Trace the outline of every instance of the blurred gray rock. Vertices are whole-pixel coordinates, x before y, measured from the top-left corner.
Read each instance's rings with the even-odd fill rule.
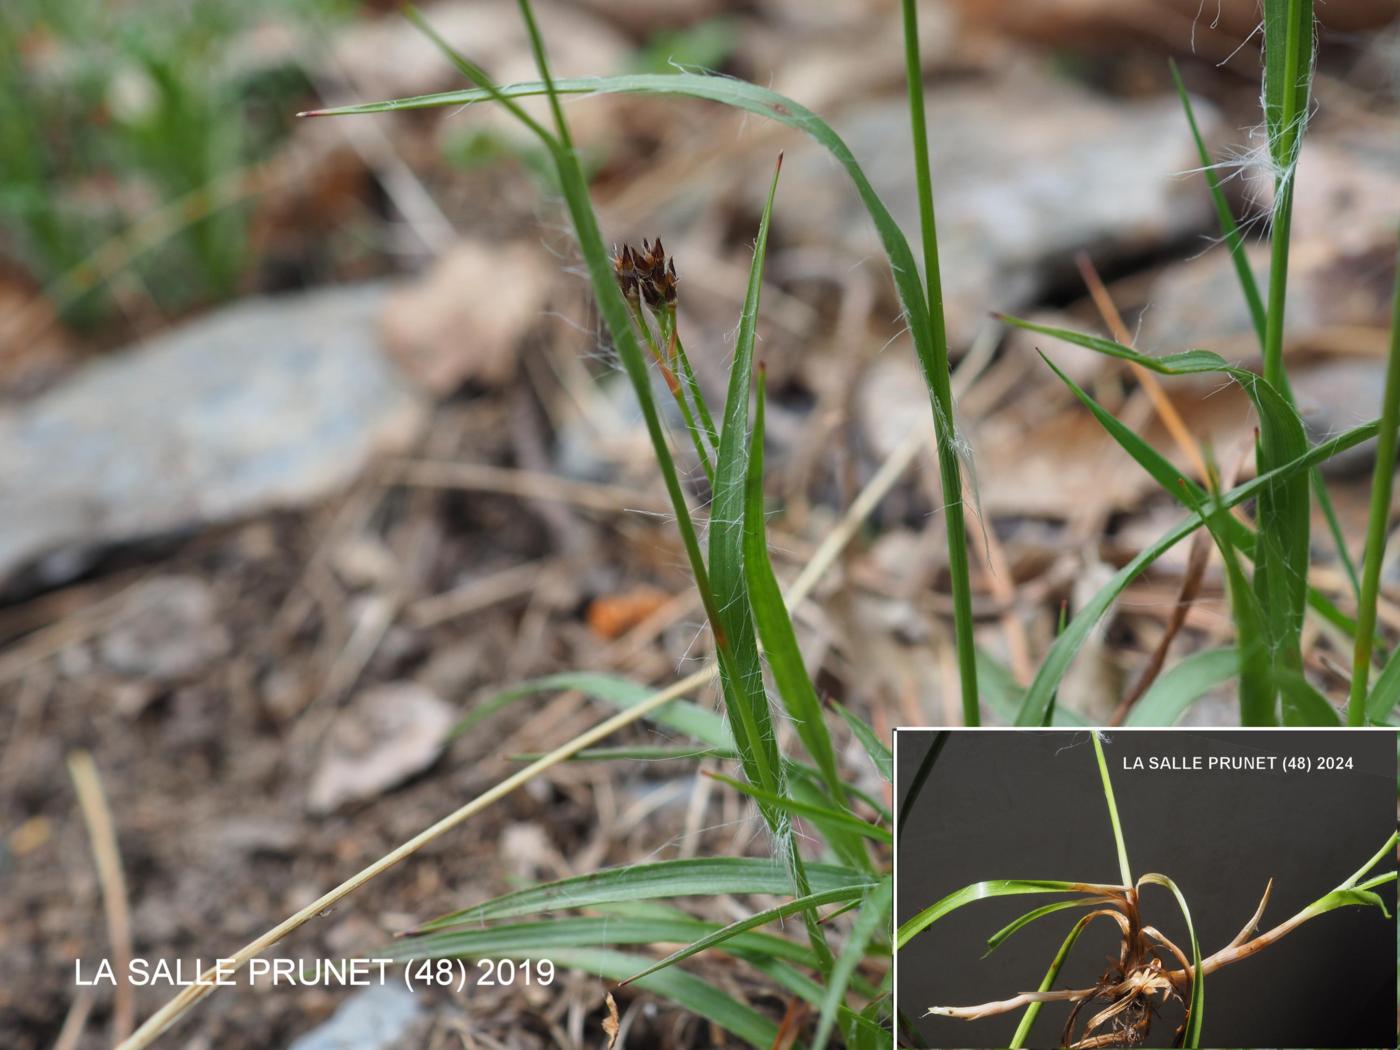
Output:
[[[350,995],[329,1019],[290,1044],[290,1050],[380,1050],[405,1045],[404,1038],[422,1010],[421,1001],[394,977],[390,976],[389,983],[372,985]],[[377,975],[377,968],[372,968],[370,972]]]
[[[927,114],[945,302],[953,340],[967,343],[991,310],[1015,310],[1033,299],[1049,281],[1072,271],[1072,252],[1087,248],[1099,263],[1148,252],[1210,227],[1212,212],[1204,187],[1179,175],[1198,164],[1181,107],[1175,96],[1131,101],[1107,99],[1034,68],[1020,68],[998,78],[937,86],[927,93]],[[832,121],[908,238],[916,256],[920,256],[917,194],[905,101],[900,96],[845,110]],[[872,224],[846,177],[820,148],[806,142],[790,151],[779,192],[778,223],[785,207],[821,218],[785,235],[837,239],[853,251],[879,257],[881,250]],[[1219,121],[1209,104],[1196,102],[1197,116],[1209,137]]]
[[[375,331],[384,289],[378,284],[334,289],[295,297],[250,300],[179,326],[141,346],[107,356],[28,404],[0,413],[0,588],[13,583],[19,570],[32,569],[33,582],[53,585],[81,571],[95,552],[111,544],[184,531],[279,507],[293,507],[317,500],[352,480],[375,453],[406,448],[423,422],[425,407],[380,351]]]

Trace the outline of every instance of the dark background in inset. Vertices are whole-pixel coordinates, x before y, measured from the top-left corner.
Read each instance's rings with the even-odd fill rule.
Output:
[[[1260,925],[1266,931],[1333,889],[1375,854],[1396,825],[1396,743],[1392,734],[1379,732],[1186,731],[1169,732],[1109,731],[1105,747],[1133,874],[1162,873],[1174,879],[1187,899],[1205,957],[1226,945],[1250,918],[1271,876],[1275,887]],[[900,924],[949,893],[978,880],[1016,878],[1117,883],[1120,875],[1091,739],[1086,731],[995,732],[954,730],[908,815],[898,842],[897,920]],[[1222,969],[1207,979],[1204,1036],[1208,1047],[1396,1047],[1396,926],[1374,907],[1347,907],[1315,918],[1260,954]],[[1032,923],[983,960],[987,937],[1030,909],[1062,897],[1034,895],[976,901],[944,917],[899,952],[897,1002],[925,1047],[1005,1047],[1019,1021],[1021,1010],[976,1022],[920,1016],[930,1005],[976,1005],[1036,989],[1079,911],[1063,911]],[[1355,770],[1311,773],[1127,771],[1123,759],[1172,754],[1352,756]],[[1116,955],[1118,929],[1101,919],[1087,927],[1055,987],[1091,987]],[[1145,918],[1189,952],[1189,940],[1178,907],[1167,889],[1145,887]],[[936,733],[903,729],[896,734],[900,803]],[[1029,1047],[1056,1047],[1069,1008],[1047,1003],[1032,1030]],[[1181,1009],[1170,1006],[1154,1024],[1150,1046],[1169,1046]],[[1373,869],[1376,875],[1396,868],[1393,855]],[[1396,900],[1393,883],[1380,891],[1388,903]]]

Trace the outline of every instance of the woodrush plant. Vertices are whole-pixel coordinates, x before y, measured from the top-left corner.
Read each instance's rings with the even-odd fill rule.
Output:
[[[1211,532],[1233,548],[1224,558],[1254,563],[1252,578],[1240,573],[1231,596],[1237,631],[1236,659],[1208,661],[1213,675],[1180,676],[1149,710],[1180,712],[1221,681],[1238,680],[1242,725],[1338,725],[1338,714],[1302,673],[1301,628],[1305,607],[1354,640],[1354,662],[1364,665],[1353,680],[1346,721],[1353,726],[1387,719],[1400,701],[1400,670],[1391,656],[1372,690],[1367,687],[1372,654],[1378,651],[1374,625],[1380,578],[1356,589],[1358,615],[1352,618],[1306,581],[1310,563],[1309,520],[1313,497],[1328,519],[1343,567],[1353,565],[1317,466],[1343,448],[1326,442],[1311,446],[1297,413],[1282,356],[1293,189],[1309,107],[1314,44],[1311,5],[1299,0],[1266,0],[1264,103],[1266,154],[1275,179],[1268,297],[1262,294],[1245,257],[1245,242],[1200,136],[1190,101],[1178,78],[1183,105],[1264,356],[1264,374],[1254,375],[1203,349],[1157,358],[1102,338],[1005,317],[1007,323],[1126,360],[1162,375],[1217,372],[1241,384],[1259,412],[1258,476],[1272,475],[1269,485],[1252,490],[1257,528],[1231,517]],[[909,93],[925,271],[922,284],[909,245],[845,144],[828,125],[790,99],[734,79],[688,74],[604,77],[478,88],[327,111],[338,114],[395,111],[550,94],[556,107],[560,96],[623,93],[679,95],[716,101],[779,121],[806,133],[829,151],[850,177],[881,238],[930,393],[944,488],[955,635],[965,724],[979,724],[981,702],[976,675],[991,662],[972,645],[965,530],[956,512],[963,494],[959,458],[966,452],[954,426],[923,107],[914,4],[903,3]],[[1126,586],[1158,558],[1165,547],[1122,572],[1080,609],[1049,651],[1029,688],[1017,692],[1016,725],[1038,726],[1052,717],[1051,698],[1090,631]],[[1213,516],[1204,514],[1205,487],[1183,474],[1070,384],[1077,395],[1167,492],[1194,513],[1191,532]],[[1393,325],[1376,477],[1389,479],[1394,471],[1400,352],[1399,316]],[[1389,488],[1373,486],[1367,548],[1361,560],[1375,574],[1383,558]],[[1222,493],[1214,515],[1239,505]],[[1359,429],[1342,436],[1346,447],[1359,436]],[[1307,456],[1307,471],[1294,469]]]
[[[991,880],[958,889],[901,924],[895,941],[899,950],[945,916],[966,905],[991,897],[1018,895],[1072,895],[1023,914],[988,938],[986,959],[1019,930],[1044,917],[1070,909],[1088,909],[1070,929],[1038,988],[997,1001],[968,1007],[930,1006],[926,1014],[972,1021],[1024,1010],[1008,1044],[1012,1050],[1023,1047],[1044,1004],[1062,1002],[1069,1006],[1057,1045],[1075,1050],[1094,1047],[1143,1046],[1162,1007],[1178,1003],[1184,1013],[1171,1045],[1195,1049],[1203,1045],[1206,976],[1268,949],[1305,923],[1335,909],[1350,906],[1376,906],[1389,919],[1385,901],[1376,890],[1398,879],[1395,871],[1367,877],[1381,862],[1394,857],[1400,833],[1393,833],[1376,854],[1339,886],[1264,933],[1258,932],[1274,883],[1270,880],[1252,917],[1224,948],[1203,958],[1186,899],[1173,879],[1156,872],[1133,877],[1109,772],[1098,732],[1091,735],[1119,867],[1120,884],[1040,880]],[[1119,955],[1092,987],[1068,989],[1054,987],[1081,934],[1097,918],[1115,923],[1120,933]],[[1171,891],[1186,925],[1190,954],[1151,924],[1143,907],[1142,890],[1151,884]],[[905,804],[906,811],[920,784],[915,783]]]
[[[673,303],[681,276],[658,240],[608,251],[561,103],[566,96],[624,93],[674,95],[717,102],[799,129],[827,150],[845,171],[876,227],[929,392],[944,500],[956,649],[964,723],[978,725],[982,701],[1022,726],[1083,721],[1053,699],[1072,657],[1124,588],[1175,544],[1205,526],[1255,564],[1256,599],[1267,612],[1270,676],[1240,690],[1246,720],[1270,721],[1275,689],[1284,689],[1289,719],[1337,722],[1336,713],[1302,678],[1297,652],[1301,600],[1352,634],[1356,624],[1301,581],[1306,568],[1306,505],[1308,473],[1328,459],[1376,436],[1382,425],[1369,423],[1310,447],[1286,392],[1201,350],[1158,360],[1104,340],[1041,329],[1164,374],[1217,370],[1244,384],[1262,416],[1258,476],[1225,492],[1206,492],[1075,387],[1076,394],[1136,459],[1189,510],[1189,516],[1132,560],[1062,628],[1031,685],[1024,690],[973,644],[967,542],[961,509],[963,443],[957,433],[949,372],[914,0],[901,2],[924,268],[845,143],[828,124],[790,98],[743,81],[686,72],[556,80],[528,0],[518,0],[538,69],[538,81],[497,86],[480,66],[453,51],[410,9],[409,14],[475,86],[463,90],[322,111],[317,115],[346,115],[489,103],[503,107],[535,135],[552,163],[603,322],[634,390],[710,630],[725,718],[682,698],[712,679],[703,671],[659,693],[605,674],[575,674],[527,683],[469,715],[471,725],[512,698],[547,689],[574,688],[624,709],[444,818],[234,954],[234,970],[370,880],[556,762],[573,758],[678,757],[674,749],[585,750],[642,716],[698,741],[705,756],[735,761],[745,779],[720,778],[756,801],[777,858],[711,858],[626,866],[525,890],[428,922],[393,950],[401,957],[529,958],[546,950],[553,961],[656,992],[759,1047],[795,1039],[802,1022],[792,1011],[781,1025],[674,964],[720,945],[817,1013],[810,1046],[821,1050],[837,1030],[851,1047],[885,1047],[891,1043],[889,949],[881,934],[891,927],[888,809],[843,776],[819,698],[797,646],[787,603],[806,594],[815,577],[804,572],[785,600],[768,557],[763,495],[763,383],[754,388],[753,348],[777,170],[761,218],[722,411],[712,414],[688,360]],[[1171,721],[1210,686],[1239,672],[1243,659],[1214,651],[1184,660],[1148,689],[1128,719]],[[652,389],[651,366],[676,404],[692,449],[714,493],[704,545]],[[724,926],[696,918],[663,902],[694,896],[758,893],[786,900]],[[199,986],[181,992],[123,1046],[144,1047],[208,992]],[[831,705],[887,782],[891,775],[891,753],[862,719]],[[778,696],[806,757],[782,750],[764,682],[764,657]],[[1400,669],[1392,658],[1367,703],[1383,719],[1400,699]],[[791,827],[798,816],[812,829],[823,860],[806,860]],[[765,924],[801,916],[805,941],[757,932]],[[626,945],[682,944],[660,961],[616,949]],[[520,106],[519,98],[546,97],[552,130]],[[565,908],[590,914],[536,922],[498,922]],[[1257,531],[1230,514],[1251,499],[1261,507]],[[838,950],[828,939],[844,912],[854,912]],[[1126,872],[1116,900],[1137,893]],[[1276,26],[1266,37],[1268,49],[1287,38]],[[1269,305],[1282,317],[1282,281]]]

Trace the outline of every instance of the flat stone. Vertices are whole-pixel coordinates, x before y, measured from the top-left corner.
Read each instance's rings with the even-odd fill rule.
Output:
[[[346,802],[369,800],[399,785],[432,765],[441,754],[448,732],[458,717],[457,710],[422,685],[409,681],[379,685],[357,694],[349,705],[338,714],[327,735],[323,752],[308,789],[308,809],[315,814],[327,814]]]
[[[945,307],[953,340],[970,341],[992,310],[1014,310],[1033,300],[1049,280],[1072,269],[1071,253],[1087,248],[1099,262],[1146,253],[1210,227],[1212,215],[1205,190],[1178,176],[1198,164],[1180,103],[1174,96],[1126,101],[1100,97],[1071,82],[1031,68],[1018,68],[1001,77],[937,87],[927,93],[927,115]],[[906,104],[901,97],[844,110],[832,121],[920,257],[918,203]],[[880,257],[874,227],[844,174],[818,148],[805,142],[790,152],[779,190],[777,222],[781,223],[785,203],[807,217],[804,229],[786,230],[786,236],[835,238],[853,252]],[[1219,119],[1207,103],[1197,102],[1197,116],[1206,135],[1213,134]]]
[[[291,1043],[290,1050],[384,1050],[405,1045],[404,1038],[422,1011],[422,1001],[398,982],[396,974],[391,974],[389,983],[372,985],[350,995],[329,1019]],[[377,976],[377,967],[369,971]]]
[[[293,297],[252,299],[179,326],[145,344],[104,358],[24,406],[0,412],[0,587],[11,586],[25,569],[30,583],[51,585],[78,574],[103,547],[235,520],[265,510],[310,504],[350,482],[375,454],[405,449],[425,418],[425,405],[381,352],[375,333],[384,290],[378,284],[333,289]]]

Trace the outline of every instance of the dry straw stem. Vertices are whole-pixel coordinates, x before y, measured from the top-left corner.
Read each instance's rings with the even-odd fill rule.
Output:
[[[1204,481],[1209,474],[1201,449],[1157,377],[1141,365],[1130,361],[1129,366],[1135,379],[1147,394],[1156,412],[1180,450],[1190,461],[1200,479]],[[1115,339],[1125,346],[1134,347],[1134,340],[1088,254],[1080,252],[1076,258],[1076,263],[1098,311]]]
[[[132,987],[127,978],[132,952],[131,925],[127,889],[112,818],[95,764],[87,751],[75,751],[68,756],[68,766],[92,846],[103,898],[103,902],[115,970],[120,975],[115,989],[112,1021],[114,1041],[122,1041],[134,1026],[135,1010]]]
[[[1121,725],[1134,705],[1161,672],[1171,643],[1185,621],[1188,610],[1195,600],[1209,559],[1210,535],[1205,529],[1192,538],[1185,577],[1168,625],[1142,673],[1129,691],[1123,695],[1107,724],[1111,726]],[[1154,409],[1180,450],[1188,459],[1203,482],[1209,477],[1209,471],[1200,447],[1156,376],[1135,362],[1128,362],[1132,373],[1149,397]],[[1114,338],[1126,346],[1133,346],[1133,340],[1107,288],[1088,254],[1081,252],[1076,256],[1076,263],[1098,311]]]
[[[275,926],[223,961],[225,974],[233,973],[316,917],[324,913],[370,881],[521,786],[620,729],[635,722],[668,703],[707,685],[717,676],[717,666],[711,664],[640,703],[609,718],[533,762],[416,835]],[[789,590],[786,599],[790,609],[801,604],[876,507],[927,442],[927,426],[915,427],[882,465],[839,522],[823,540]],[[118,1050],[139,1050],[149,1046],[185,1013],[213,991],[213,968],[202,975],[203,982],[184,988],[119,1045]]]

